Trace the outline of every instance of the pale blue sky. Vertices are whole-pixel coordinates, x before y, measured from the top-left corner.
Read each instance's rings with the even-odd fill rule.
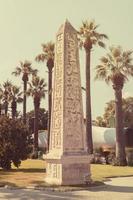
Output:
[[[0,0],[0,83],[8,79],[11,80],[18,85],[22,85],[22,81],[13,77],[11,73],[20,61],[26,59],[34,62],[32,65],[40,70],[40,75],[47,80],[46,68],[43,64],[37,65],[34,61],[36,55],[41,52],[41,43],[50,41],[51,40],[55,41],[55,35],[59,27],[65,21],[66,17],[77,30],[80,26],[83,19],[95,19],[96,23],[100,24],[99,31],[108,35],[110,39],[107,43],[107,46],[112,45],[121,45],[125,49],[133,49],[133,0],[60,0]],[[93,119],[97,116],[103,114],[105,103],[114,98],[112,86],[107,86],[104,82],[94,81],[94,68],[99,62],[99,58],[106,53],[106,50],[95,48],[92,53],[91,63],[92,71],[92,82],[91,86],[92,90],[92,109]],[[125,85],[123,92],[124,96],[133,96],[133,79]],[[80,51],[80,61],[82,81],[82,85],[84,86],[84,53]],[[28,103],[28,110],[32,109],[33,105],[32,101],[29,98]],[[47,99],[42,102],[42,106],[47,107]],[[83,93],[83,102],[85,103]]]

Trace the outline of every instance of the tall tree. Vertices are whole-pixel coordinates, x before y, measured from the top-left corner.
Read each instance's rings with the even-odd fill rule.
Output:
[[[133,97],[130,97],[122,99],[122,103],[123,117],[123,123],[124,127],[126,127],[133,128]],[[110,128],[110,119],[115,119],[115,102],[116,101],[112,100],[106,103],[108,105],[106,105],[103,117],[106,122],[108,128],[109,126]]]
[[[124,126],[127,127],[133,128],[133,97],[130,97],[123,99],[123,103],[124,117]]]
[[[8,108],[10,100],[10,95],[12,84],[11,82],[7,80],[7,81],[3,83],[3,105],[5,110],[5,114],[7,117],[8,112]]]
[[[38,126],[39,130],[47,130],[47,126],[48,116],[48,111],[44,109],[46,108],[40,108],[39,110],[39,114],[38,115],[39,119]],[[31,110],[31,111],[27,113],[27,118],[29,122],[29,128],[33,133],[34,131],[34,110]]]
[[[0,86],[0,117],[2,113],[2,103],[3,95],[3,91],[1,85]]]
[[[43,53],[40,54],[35,58],[37,62],[46,62],[46,63],[48,70],[48,150],[49,148],[50,129],[51,119],[51,114],[52,98],[52,70],[54,66],[54,43],[50,42],[49,42],[45,44],[42,44],[42,49]]]
[[[46,84],[44,80],[45,79],[42,79],[37,76],[33,76],[32,79],[31,84],[29,81],[29,87],[27,91],[27,95],[33,97],[34,107],[34,153],[37,153],[38,149],[38,121],[39,115],[38,117],[39,112],[40,104],[42,98],[45,98],[45,94],[46,92],[45,87],[46,89]]]
[[[27,87],[27,83],[29,79],[29,75],[32,74],[36,74],[37,72],[37,71],[35,68],[33,71],[31,64],[31,62],[27,61],[23,62],[20,62],[19,66],[17,66],[14,72],[12,72],[13,75],[18,76],[22,75],[23,87],[23,101],[24,99],[23,104],[23,121],[26,125],[26,100],[27,102],[26,95]]]
[[[103,117],[106,122],[108,128],[109,127],[115,127],[115,101],[113,100],[110,101],[106,103],[105,111]]]
[[[101,58],[101,63],[96,68],[96,77],[94,78],[104,80],[108,85],[111,81],[114,90],[115,96],[115,106],[116,126],[116,154],[117,164],[120,165],[125,165],[127,164],[126,159],[125,149],[123,133],[123,122],[122,103],[122,90],[125,83],[128,79],[128,76],[133,76],[132,54],[132,51],[123,51],[121,47],[117,46],[119,47],[110,47],[109,49],[109,53],[105,56]]]
[[[94,121],[96,126],[102,127],[106,127],[106,123],[104,119],[102,118],[104,117],[99,116],[95,118],[97,119]]]
[[[20,88],[16,86],[12,85],[10,95],[11,106],[12,118],[15,118],[17,113],[17,103],[22,103],[23,102],[22,93],[24,92],[20,92]]]
[[[96,25],[94,21],[87,21],[87,20],[82,22],[82,26],[80,28],[79,33],[78,31],[79,37],[79,44],[82,49],[83,46],[86,54],[86,92],[86,133],[87,139],[88,153],[91,154],[93,153],[93,149],[92,132],[92,125],[91,108],[91,95],[90,78],[90,65],[91,59],[90,61],[91,51],[95,45],[105,48],[105,43],[104,45],[103,40],[108,38],[105,34],[101,34],[97,32],[98,25]]]

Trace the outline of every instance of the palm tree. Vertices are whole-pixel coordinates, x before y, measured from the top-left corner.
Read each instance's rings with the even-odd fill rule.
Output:
[[[27,61],[23,62],[20,62],[20,65],[16,67],[15,71],[11,73],[14,74],[12,75],[18,76],[22,75],[23,87],[23,101],[24,99],[23,104],[23,121],[26,125],[26,100],[27,102],[26,95],[27,87],[27,83],[29,79],[29,75],[32,74],[36,74],[37,72],[37,70],[33,70],[31,64],[31,62]]]
[[[103,116],[105,121],[106,121],[107,127],[111,127],[109,128],[114,127],[115,127],[115,116],[114,118],[115,114],[115,101],[114,100],[110,100],[110,101],[106,103],[105,111]]]
[[[3,83],[3,105],[5,110],[5,114],[7,117],[8,111],[8,106],[10,101],[10,97],[9,99],[10,95],[12,84],[11,82],[7,80],[7,81]]]
[[[86,54],[86,133],[87,139],[88,153],[91,154],[93,153],[93,149],[92,134],[92,125],[91,108],[91,99],[90,82],[90,61],[91,51],[93,47],[93,46],[98,45],[101,47],[105,48],[105,43],[104,45],[103,40],[108,38],[105,34],[101,34],[97,32],[98,25],[96,25],[94,21],[87,21],[87,20],[82,22],[82,26],[80,28],[79,33],[78,31],[79,37],[79,45],[81,49],[83,46]]]
[[[49,112],[48,117],[48,150],[49,148],[50,129],[51,119],[51,114],[52,98],[52,70],[54,66],[54,43],[50,42],[49,42],[45,44],[42,44],[42,49],[43,53],[40,54],[34,59],[38,62],[46,62],[47,67],[48,69],[48,114]]]
[[[23,93],[24,92],[20,92],[20,88],[16,86],[13,85],[11,88],[10,98],[11,104],[12,114],[12,118],[15,118],[17,113],[17,103],[22,103],[23,102],[23,98],[21,97]]]
[[[107,124],[106,123],[103,117],[99,116],[97,116],[95,121],[94,121],[96,126],[102,127],[106,127]]]
[[[96,67],[96,71],[97,73],[95,78],[103,80],[108,84],[111,82],[114,90],[115,96],[115,108],[116,126],[116,156],[117,164],[120,165],[126,165],[126,158],[123,131],[123,123],[122,104],[122,90],[125,83],[128,79],[128,76],[133,76],[133,72],[132,57],[132,51],[123,51],[121,47],[117,46],[119,47],[110,47],[109,49],[109,53],[105,56],[101,58],[101,64]]]
[[[46,90],[45,91],[46,84],[44,80],[45,79],[40,79],[39,77],[34,75],[32,78],[31,84],[29,81],[29,89],[27,90],[27,94],[28,96],[32,96],[33,97],[34,107],[34,114],[35,118],[34,123],[34,152],[36,153],[38,150],[38,116],[40,105],[41,99],[46,97],[45,96]]]
[[[1,85],[0,86],[0,117],[2,113],[2,105],[3,95],[3,91]]]
[[[125,127],[132,127],[133,129],[133,97],[129,97],[124,99],[123,100],[123,104],[124,118],[124,123]]]

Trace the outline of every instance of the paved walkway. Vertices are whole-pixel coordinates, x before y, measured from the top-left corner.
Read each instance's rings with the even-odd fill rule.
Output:
[[[40,190],[22,189],[18,189],[14,190],[2,188],[0,190],[0,200],[47,200],[61,200],[59,199],[66,200],[133,200],[133,177],[126,177],[122,178],[114,178],[107,182],[105,186],[96,187],[94,188],[90,188],[89,190],[83,191],[63,192],[48,192]]]

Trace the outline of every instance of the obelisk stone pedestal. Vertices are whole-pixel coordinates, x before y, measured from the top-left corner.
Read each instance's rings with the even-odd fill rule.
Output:
[[[47,162],[47,174],[45,180],[48,184],[67,185],[84,184],[87,176],[90,178],[90,167],[89,156],[87,152],[86,143],[86,137],[84,129],[83,112],[80,72],[78,47],[77,32],[67,20],[60,28],[58,32],[56,37],[55,54],[54,77],[53,94],[51,119],[50,138],[50,149],[48,153],[45,158]]]

